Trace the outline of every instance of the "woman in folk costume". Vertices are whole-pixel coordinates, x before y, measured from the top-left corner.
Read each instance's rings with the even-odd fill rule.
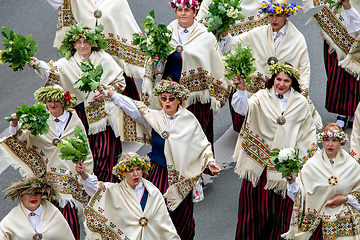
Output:
[[[145,177],[158,188],[165,198],[170,211],[170,216],[182,240],[193,239],[195,234],[195,223],[193,217],[193,201],[201,201],[204,197],[200,194],[202,190],[199,180],[201,175],[204,171],[215,175],[222,170],[215,162],[211,146],[195,116],[185,108],[186,106],[185,100],[191,94],[184,86],[172,81],[162,80],[154,87],[153,94],[158,97],[158,103],[162,110],[153,110],[149,108],[142,102],[134,101],[127,97],[112,91],[109,87],[105,86],[108,93],[113,99],[115,104],[131,117],[151,131],[152,135],[152,150],[148,155],[151,160],[151,172]]]
[[[58,194],[55,187],[47,178],[30,177],[13,184],[5,190],[6,194],[5,198],[9,198],[13,201],[20,199],[19,204],[15,207],[4,217],[0,223],[0,240],[27,240],[31,239],[36,240],[46,239],[59,240],[70,240],[74,239],[72,232],[64,218],[58,210],[50,201],[56,201]]]
[[[170,23],[168,27],[172,32],[172,39],[170,44],[175,50],[168,56],[163,75],[165,79],[168,76],[185,86],[191,93],[189,99],[187,100],[188,110],[194,114],[200,123],[208,139],[212,144],[214,143],[213,122],[213,112],[217,112],[226,103],[231,84],[224,76],[220,49],[217,49],[217,44],[216,39],[212,33],[209,33],[205,27],[194,19],[199,5],[196,0],[172,0],[171,5],[175,10],[177,19]],[[157,105],[157,99],[152,94],[156,76],[155,76],[150,60],[147,65],[146,72],[142,87],[142,99],[153,108]],[[228,51],[230,47],[221,50]]]
[[[359,212],[360,208],[360,167],[357,161],[349,154],[340,147],[348,141],[346,134],[342,130],[340,126],[334,123],[330,123],[323,127],[322,132],[318,134],[318,140],[323,146],[323,150],[319,152],[308,160],[304,165],[296,181],[288,185],[289,193],[295,201],[292,214],[290,230],[281,236],[286,239],[304,240],[311,239],[315,240],[326,239],[345,239],[354,240],[360,238],[360,216]]]
[[[338,114],[336,123],[344,128],[347,127],[351,128],[353,124],[354,116],[357,106],[360,101],[360,88],[359,75],[360,69],[359,65],[360,59],[359,55],[360,23],[360,17],[358,13],[360,10],[360,1],[353,1],[343,0],[343,11],[339,15],[337,11],[330,8],[326,1],[304,0],[304,9],[307,10],[313,7],[324,6],[310,19],[317,24],[321,31],[321,35],[324,40],[324,56],[325,68],[327,75],[327,87],[325,107],[330,112]]]
[[[238,83],[238,90],[234,95],[232,104],[236,112],[246,116],[246,121],[243,126],[236,145],[234,156],[236,163],[235,171],[243,180],[240,192],[238,221],[236,235],[236,239],[278,239],[280,234],[288,230],[293,202],[290,198],[286,197],[286,180],[281,178],[281,173],[275,171],[274,165],[270,160],[270,154],[274,148],[287,148],[296,146],[299,150],[299,157],[304,161],[313,155],[318,149],[316,142],[315,128],[307,102],[306,98],[300,94],[300,89],[298,81],[300,77],[300,72],[292,66],[282,63],[277,63],[269,66],[269,72],[273,77],[266,82],[266,88],[258,91],[248,99],[245,90],[244,81],[239,77],[234,78],[234,83]]]
[[[113,167],[116,163],[116,157],[121,153],[122,149],[120,138],[122,123],[123,119],[119,118],[119,111],[112,102],[110,98],[106,98],[103,94],[99,92],[88,94],[79,90],[74,88],[74,83],[80,78],[82,71],[80,67],[82,62],[90,60],[94,66],[101,64],[103,68],[103,73],[101,77],[100,83],[110,85],[118,92],[121,93],[125,87],[125,83],[122,69],[109,54],[100,49],[106,47],[106,43],[103,39],[104,37],[102,33],[103,25],[98,26],[93,30],[83,28],[80,32],[77,29],[83,24],[79,24],[67,32],[61,47],[65,53],[65,57],[55,62],[52,61],[47,64],[33,57],[29,64],[30,66],[37,65],[43,69],[43,74],[47,78],[46,85],[58,84],[71,93],[76,95],[76,105],[75,109],[85,127],[89,140],[90,148],[92,152],[94,160],[94,173],[98,176],[101,181],[106,181],[113,182],[117,180],[111,173]]]
[[[270,24],[255,28],[249,31],[236,36],[233,39],[234,44],[238,45],[240,42],[244,47],[248,43],[251,45],[253,54],[255,58],[255,64],[258,70],[251,76],[252,86],[245,85],[248,96],[250,96],[259,90],[264,88],[266,80],[270,77],[267,70],[270,65],[277,62],[288,62],[300,71],[300,77],[299,81],[301,93],[308,99],[308,103],[310,107],[315,124],[318,129],[322,129],[322,120],[308,96],[308,90],[310,83],[310,63],[305,39],[302,33],[287,19],[292,15],[296,14],[300,8],[296,3],[288,3],[287,0],[274,0],[270,1],[263,1],[260,5],[259,13],[267,14]],[[243,120],[232,111],[233,122],[238,126],[243,125],[236,122]]]
[[[87,203],[88,197],[79,179],[74,175],[76,174],[75,165],[70,161],[60,160],[59,155],[61,154],[57,146],[62,138],[70,138],[74,137],[74,130],[76,126],[80,126],[84,132],[85,129],[75,111],[69,107],[75,104],[74,95],[70,95],[69,92],[64,92],[59,86],[55,87],[49,86],[38,89],[35,93],[35,99],[39,102],[43,102],[50,113],[49,122],[48,122],[50,129],[48,134],[33,136],[29,130],[20,130],[20,126],[16,114],[12,114],[13,120],[10,125],[10,131],[13,135],[1,140],[0,147],[5,154],[7,160],[15,167],[20,167],[20,171],[25,175],[40,177],[45,176],[50,180],[56,182],[59,187],[60,197],[57,202],[52,202],[57,206],[68,222],[70,227],[73,232],[75,239],[80,239],[79,219],[83,218],[83,206]],[[89,153],[85,162],[86,170],[91,173],[93,168],[93,159],[91,153]]]
[[[70,30],[70,26],[82,22],[86,27],[93,28],[103,23],[105,27],[104,31],[105,39],[109,44],[105,51],[111,55],[125,72],[124,74],[126,85],[123,94],[137,100],[140,99],[138,91],[133,78],[143,78],[145,71],[144,67],[146,58],[145,54],[132,44],[132,34],[141,32],[141,31],[133,15],[127,0],[46,0],[56,9],[58,9],[58,19],[56,36],[54,42],[54,47],[60,47],[66,32]]]
[[[150,182],[142,178],[143,173],[147,173],[150,167],[150,162],[148,157],[141,157],[135,153],[130,153],[122,155],[119,161],[113,170],[113,174],[123,180],[119,183],[98,182],[96,175],[89,175],[84,169],[84,165],[77,164],[76,169],[80,174],[86,191],[92,197],[85,209],[87,239],[117,239],[146,240],[150,239],[157,240],[180,240],[175,228],[170,218],[161,192]],[[107,219],[107,221],[102,221],[102,219]]]

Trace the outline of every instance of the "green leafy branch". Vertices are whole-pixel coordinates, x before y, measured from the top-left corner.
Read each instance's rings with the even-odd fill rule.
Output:
[[[341,2],[336,1],[338,0],[333,1],[335,0],[327,0],[327,2],[330,6],[332,8],[338,12],[338,14],[341,14],[343,0],[341,0]]]
[[[296,148],[287,148],[289,149],[284,148],[280,150],[281,149],[273,149],[273,152],[270,153],[270,156],[272,156],[271,160],[273,161],[275,170],[282,173],[282,177],[291,176],[292,173],[296,173],[295,174],[299,173],[303,166],[302,163],[301,159],[299,157],[299,149],[295,147]]]
[[[80,79],[75,82],[74,84],[74,88],[78,89],[83,92],[88,93],[87,98],[90,92],[95,92],[101,85],[100,83],[101,77],[103,73],[103,69],[101,64],[95,67],[90,60],[89,58],[87,62],[81,62],[81,64],[80,68],[83,72],[81,75]]]

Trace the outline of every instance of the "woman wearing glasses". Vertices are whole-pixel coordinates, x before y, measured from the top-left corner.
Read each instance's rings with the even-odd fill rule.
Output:
[[[165,197],[171,218],[178,233],[182,240],[193,239],[195,234],[195,225],[193,217],[193,196],[199,198],[194,188],[205,169],[215,175],[222,170],[215,162],[210,142],[207,139],[199,123],[193,114],[187,110],[185,101],[188,97],[190,93],[184,86],[172,81],[163,80],[156,84],[153,92],[154,96],[158,96],[158,103],[162,108],[162,110],[154,110],[149,108],[142,102],[134,101],[127,97],[120,94],[116,93],[107,86],[105,86],[107,92],[117,106],[136,121],[144,125],[152,134],[152,150],[148,155],[151,160],[151,172],[145,177],[156,186]]]
[[[104,26],[100,25],[92,30],[84,28],[80,32],[76,30],[82,26],[79,24],[67,32],[62,44],[61,49],[65,57],[55,62],[51,60],[48,64],[33,57],[29,64],[30,66],[37,65],[42,69],[42,74],[47,80],[45,86],[56,84],[60,85],[64,90],[76,95],[76,111],[84,126],[88,135],[90,147],[93,154],[94,162],[94,167],[93,171],[100,181],[116,182],[117,178],[112,175],[112,169],[115,165],[116,157],[122,152],[120,137],[119,139],[120,131],[119,126],[121,123],[119,119],[119,109],[112,103],[110,99],[105,97],[104,94],[98,91],[88,94],[79,90],[74,88],[74,83],[80,78],[82,71],[80,67],[82,62],[86,62],[90,60],[94,66],[102,65],[103,69],[103,73],[100,80],[100,84],[106,84],[112,86],[114,90],[120,93],[124,90],[125,84],[123,75],[123,71],[113,58],[103,50],[106,46],[102,32]]]

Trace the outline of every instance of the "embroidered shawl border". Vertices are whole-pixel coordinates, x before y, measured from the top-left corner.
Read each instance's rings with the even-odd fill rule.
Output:
[[[64,27],[70,27],[73,23],[73,19],[71,11],[71,7],[70,0],[63,0],[62,6],[58,12],[58,18],[57,27],[57,31],[61,30]]]
[[[149,145],[153,144],[152,143],[152,141],[151,137],[150,137],[145,134],[143,134],[143,137],[138,136],[136,129],[136,122],[132,118],[125,114],[124,121],[124,140],[122,141],[129,142],[136,142],[143,143]]]
[[[254,28],[269,24],[270,23],[267,17],[268,16],[265,16],[260,18],[259,19],[260,15],[259,13],[257,16],[259,18],[254,20],[255,17],[253,16],[249,16],[247,21],[243,20],[239,22],[234,26],[231,27],[229,32],[233,37],[236,36],[240,35],[242,33],[247,32]]]
[[[107,224],[108,219],[100,213],[105,211],[99,207],[98,211],[94,210],[94,205],[97,201],[99,202],[102,197],[102,193],[106,192],[106,188],[103,182],[99,181],[98,189],[85,208],[84,213],[86,216],[86,224],[88,228],[92,231],[97,233],[101,235],[102,239],[110,239],[131,240],[126,236],[120,236],[124,234],[120,229],[113,229],[117,226],[111,222]]]

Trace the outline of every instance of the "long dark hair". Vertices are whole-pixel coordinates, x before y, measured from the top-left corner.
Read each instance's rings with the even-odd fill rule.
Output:
[[[292,81],[291,87],[296,91],[300,93],[300,86],[298,80],[295,78],[286,73],[284,74],[287,74],[289,76]],[[273,74],[275,75],[272,75],[271,79],[270,79],[265,82],[265,86],[267,89],[271,89],[273,87],[275,78],[278,74]]]

